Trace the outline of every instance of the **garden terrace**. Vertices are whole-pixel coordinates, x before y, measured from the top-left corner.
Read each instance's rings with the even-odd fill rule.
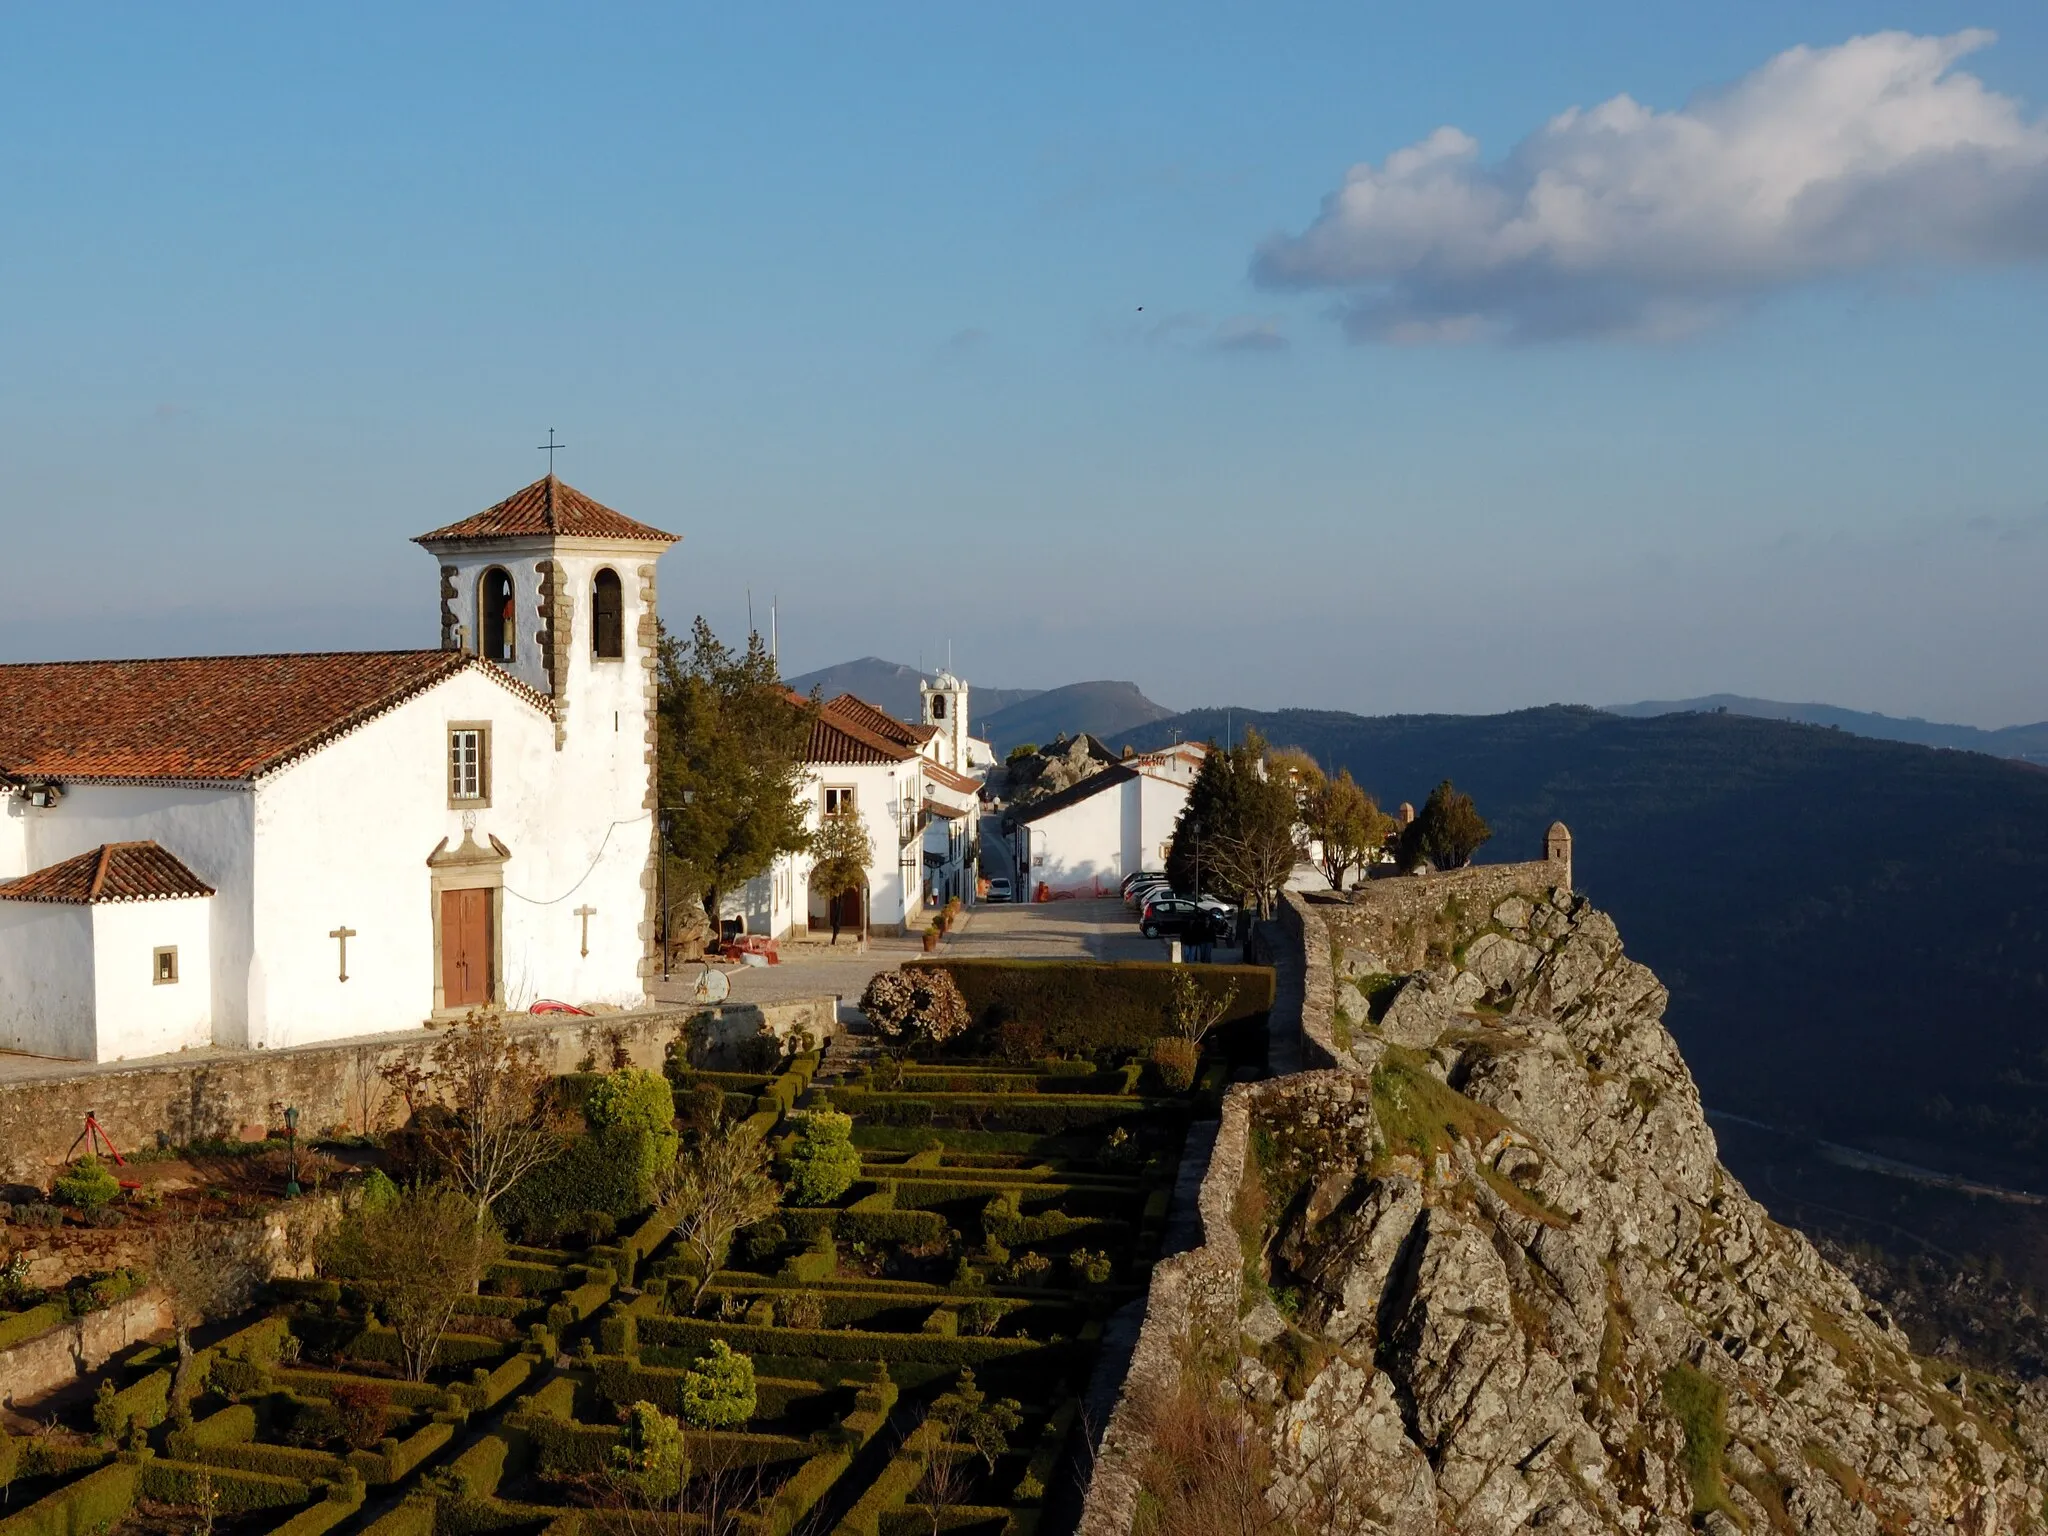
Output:
[[[500,1206],[513,1240],[473,1294],[460,1300],[422,1381],[406,1380],[398,1335],[341,1279],[281,1280],[180,1379],[173,1345],[136,1349],[112,1368],[95,1410],[93,1442],[6,1442],[0,1461],[16,1487],[0,1536],[177,1530],[178,1511],[213,1502],[218,1536],[421,1536],[485,1529],[544,1536],[608,1536],[625,1528],[610,1508],[643,1403],[684,1422],[682,1499],[698,1516],[663,1528],[708,1530],[708,1508],[745,1536],[881,1536],[929,1519],[936,1482],[947,1530],[1034,1533],[1073,1474],[1080,1402],[1110,1313],[1139,1295],[1157,1251],[1189,1121],[1212,1111],[1231,1066],[1219,1050],[1188,1092],[1170,1092],[1149,1063],[956,1057],[894,1061],[844,1081],[814,1083],[814,1053],[771,1072],[709,1072],[673,1063],[650,1121],[647,1075],[572,1074],[552,1090],[569,1107],[633,1102],[638,1117],[587,1113],[574,1140]],[[811,1111],[840,1111],[845,1187],[814,1204],[786,1204],[746,1229],[709,1275],[640,1186],[610,1170],[584,1180],[599,1155],[639,1168],[662,1144],[742,1123],[767,1138],[778,1178],[790,1182]],[[721,1347],[748,1358],[751,1397],[707,1418],[704,1382]],[[1004,1417],[1000,1443],[973,1438],[948,1411],[980,1392]],[[400,1136],[394,1158],[418,1153]]]

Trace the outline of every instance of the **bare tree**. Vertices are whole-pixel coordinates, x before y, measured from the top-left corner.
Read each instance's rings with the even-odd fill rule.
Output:
[[[673,1222],[678,1239],[699,1262],[700,1272],[691,1306],[694,1311],[729,1252],[733,1237],[742,1229],[772,1214],[779,1206],[780,1190],[769,1174],[769,1153],[761,1137],[742,1120],[703,1134],[694,1148],[685,1148],[665,1175],[660,1195],[661,1209]]]
[[[1169,976],[1169,995],[1166,1011],[1169,1033],[1196,1045],[1227,1015],[1239,994],[1236,980],[1229,981],[1220,995],[1207,992],[1190,969],[1177,967]]]
[[[383,1130],[397,1086],[389,1075],[377,1066],[378,1047],[360,1046],[350,1052],[347,1084],[345,1094],[347,1122],[357,1133],[365,1136],[374,1135]]]
[[[434,1071],[430,1084],[452,1116],[448,1125],[428,1128],[429,1143],[450,1180],[469,1198],[479,1230],[494,1206],[528,1174],[560,1149],[566,1136],[566,1118],[550,1091],[554,1074],[538,1041],[512,1039],[496,1011],[479,1009],[449,1031],[432,1052]]]
[[[396,1333],[408,1378],[425,1380],[458,1306],[476,1291],[490,1265],[502,1257],[504,1244],[487,1207],[478,1213],[464,1192],[444,1185],[405,1190],[378,1203],[362,1201],[325,1244],[325,1268],[362,1292]]]
[[[201,1384],[191,1379],[195,1356],[190,1341],[190,1332],[204,1322],[231,1316],[247,1308],[268,1271],[253,1225],[204,1221],[196,1216],[165,1231],[155,1243],[151,1266],[155,1279],[169,1296],[179,1356],[172,1388],[173,1401],[188,1403]]]
[[[1303,854],[1293,822],[1278,815],[1246,817],[1233,832],[1218,834],[1214,842],[1216,868],[1231,887],[1243,893],[1255,907],[1261,920],[1271,918],[1278,897]]]

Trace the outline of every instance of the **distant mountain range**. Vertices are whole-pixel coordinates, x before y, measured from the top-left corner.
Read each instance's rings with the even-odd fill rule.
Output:
[[[1639,718],[1691,712],[1710,713],[1722,711],[1737,715],[1830,727],[1869,738],[1990,754],[2048,765],[2048,721],[1993,730],[1850,710],[1819,703],[1787,703],[1730,694],[1718,694],[1685,700],[1640,702],[1606,707],[1608,713]]]
[[[1481,861],[1534,858],[1554,817],[1572,828],[1577,882],[1616,919],[1630,947],[1672,990],[1669,1021],[1710,1105],[1928,1166],[2048,1191],[2048,882],[2048,772],[1974,752],[1943,751],[1736,713],[1668,713],[1642,719],[1571,706],[1498,715],[1373,717],[1310,710],[1189,712],[1109,740],[1143,749],[1257,727],[1272,743],[1304,747],[1330,771],[1345,766],[1385,806],[1416,804],[1444,777],[1472,795],[1496,833]]]
[[[1042,744],[1060,736],[1087,732],[1103,738],[1141,727],[1174,713],[1145,697],[1134,683],[1117,681],[1080,682],[1049,690],[988,688],[970,680],[971,729],[1002,752],[1022,743]],[[847,691],[905,720],[914,722],[921,718],[920,682],[930,682],[936,675],[874,657],[865,657],[785,679],[790,689],[807,694],[816,686],[828,698]]]
[[[937,674],[870,656],[784,679],[788,687],[806,695],[816,686],[826,698],[849,692],[910,723],[921,719],[920,683],[934,681]],[[984,688],[971,680],[970,707],[977,727],[982,716],[1039,696],[1044,690]]]

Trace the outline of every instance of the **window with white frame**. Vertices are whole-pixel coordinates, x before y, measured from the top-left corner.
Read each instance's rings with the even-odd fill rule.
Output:
[[[855,811],[855,789],[849,786],[826,786],[823,791],[823,814],[828,818],[851,814]]]
[[[460,808],[476,808],[486,806],[489,800],[489,728],[486,723],[453,723],[448,731],[449,797],[451,805]]]

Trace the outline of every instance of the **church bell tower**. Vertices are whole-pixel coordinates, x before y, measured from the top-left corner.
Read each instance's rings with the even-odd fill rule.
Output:
[[[936,728],[937,761],[956,772],[965,773],[969,770],[967,742],[969,734],[969,686],[948,671],[941,671],[933,680],[920,682],[923,723]]]

